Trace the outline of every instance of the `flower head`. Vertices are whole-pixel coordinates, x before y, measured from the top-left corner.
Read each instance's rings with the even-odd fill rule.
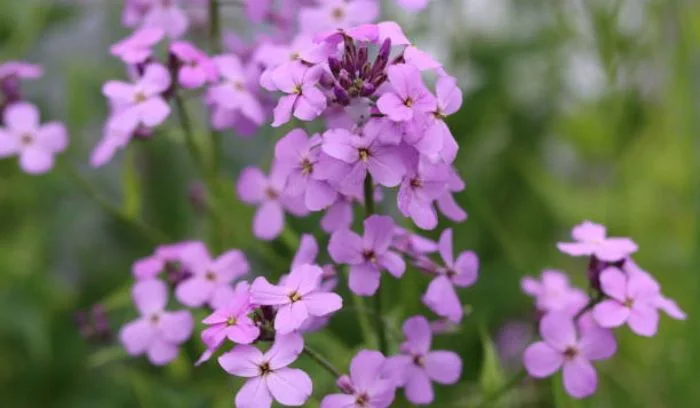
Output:
[[[386,359],[380,352],[369,350],[360,350],[352,360],[350,366],[350,375],[341,377],[338,381],[338,386],[344,393],[332,394],[325,397],[321,403],[321,408],[388,408],[394,400],[396,386],[393,380],[386,375],[385,363]]]
[[[323,291],[320,287],[322,278],[324,273],[323,269],[315,265],[304,264],[294,268],[281,285],[272,285],[263,277],[256,278],[251,287],[251,296],[253,303],[261,305],[278,306],[277,314],[275,318],[274,327],[278,333],[285,334],[295,331],[310,317],[320,317],[328,315],[342,308],[342,298],[334,293]]]
[[[616,352],[617,346],[615,339],[609,330],[601,328],[589,320],[587,315],[582,316],[579,335],[571,316],[563,313],[552,312],[544,316],[540,322],[540,334],[544,340],[531,345],[524,351],[524,365],[529,374],[536,378],[548,377],[562,368],[565,391],[575,398],[583,398],[594,393],[597,386],[597,375],[591,361],[602,360],[609,358]]]
[[[437,107],[436,99],[425,86],[421,77],[419,70],[412,65],[408,64],[391,65],[388,69],[388,77],[392,91],[386,93],[381,96],[377,102],[377,106],[381,112],[385,114],[391,119],[398,122],[412,120],[415,113],[427,113],[435,111]]]
[[[309,67],[299,61],[295,61],[276,68],[272,74],[271,80],[275,87],[287,95],[281,97],[273,112],[274,118],[272,126],[277,127],[287,123],[293,116],[304,121],[310,121],[316,118],[326,109],[327,103],[326,97],[316,86],[322,73],[319,67]]]
[[[404,389],[407,399],[414,404],[430,404],[434,399],[434,392],[431,382],[442,384],[454,384],[458,382],[462,372],[462,362],[458,354],[450,351],[439,350],[431,351],[432,334],[430,324],[424,316],[414,316],[404,322],[403,330],[406,340],[401,346],[401,355],[390,357],[387,362],[387,370]]]
[[[149,361],[156,365],[162,365],[171,361],[177,356],[178,346],[189,338],[193,329],[193,320],[189,311],[181,311],[171,312],[165,311],[167,300],[167,285],[161,281],[153,279],[137,282],[132,289],[132,298],[141,315],[141,317],[123,326],[119,334],[120,341],[130,355],[136,355],[147,354]]]
[[[170,52],[176,59],[179,66],[177,78],[180,85],[184,88],[197,88],[208,82],[215,82],[218,78],[218,70],[213,60],[205,53],[191,43],[184,41],[180,41],[170,44]]]
[[[610,237],[606,237],[606,230],[604,226],[587,221],[574,227],[572,231],[572,238],[578,242],[570,243],[558,243],[557,246],[561,252],[574,256],[594,256],[602,261],[611,262],[619,261],[627,257],[637,251],[638,247],[630,238]]]
[[[301,370],[287,367],[298,358],[304,348],[302,336],[295,334],[277,335],[273,345],[267,352],[263,353],[255,347],[247,345],[238,345],[231,351],[219,357],[218,361],[222,368],[230,374],[248,379],[236,395],[235,402],[236,407],[243,408],[269,408],[274,400],[283,405],[292,406],[302,406],[312,393],[312,382],[308,374]]]
[[[568,277],[562,272],[555,270],[544,270],[541,275],[539,280],[531,277],[524,277],[521,281],[521,287],[524,292],[536,299],[536,306],[538,310],[545,313],[552,312],[567,312],[572,316],[584,307],[588,301],[588,296],[581,289],[571,286]]]
[[[118,57],[124,62],[128,64],[137,64],[142,63],[151,57],[153,47],[165,37],[165,32],[162,28],[153,27],[151,28],[142,28],[137,30],[128,37],[111,46],[110,51],[111,54]]]
[[[249,84],[249,74],[238,57],[232,54],[226,54],[214,58],[214,63],[221,77],[221,81],[210,88],[208,92],[208,96],[213,103],[229,112],[237,112],[242,116],[254,123],[258,125],[263,123],[265,116],[262,106],[257,97],[251,92]]]
[[[331,237],[328,248],[331,258],[337,263],[342,263],[350,265],[349,287],[354,293],[364,296],[370,296],[374,294],[380,285],[380,270],[385,269],[397,278],[402,276],[405,270],[405,262],[399,255],[389,249],[393,236],[394,224],[391,218],[387,216],[372,215],[363,222],[365,232],[363,237],[349,230],[336,231]]]
[[[39,111],[35,106],[25,102],[18,102],[9,106],[3,113],[3,120],[4,128],[0,127],[0,158],[18,155],[21,168],[26,172],[32,174],[39,174],[47,172],[53,167],[55,154],[64,151],[68,143],[67,131],[62,123],[54,122],[40,124]]]

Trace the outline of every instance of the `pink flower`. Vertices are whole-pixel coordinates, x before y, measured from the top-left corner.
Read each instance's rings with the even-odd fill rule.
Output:
[[[544,270],[541,274],[540,280],[530,277],[524,277],[521,281],[522,291],[536,299],[536,306],[538,310],[545,313],[552,312],[566,312],[573,316],[586,305],[589,299],[585,292],[578,288],[572,287],[567,276],[562,272],[555,270]]]
[[[304,264],[293,269],[281,285],[272,285],[263,277],[258,277],[251,286],[251,295],[253,303],[263,305],[278,306],[277,314],[275,318],[274,327],[278,333],[285,334],[295,331],[310,317],[320,317],[328,315],[342,308],[342,298],[334,293],[325,292],[320,289],[321,279],[323,275],[323,269],[315,265]]]
[[[388,408],[394,400],[396,386],[393,380],[387,377],[385,371],[385,358],[379,351],[365,350],[360,350],[352,360],[350,366],[350,375],[340,377],[337,382],[338,386],[344,393],[332,394],[325,397],[321,403],[321,408]]]
[[[43,70],[41,66],[20,61],[6,61],[0,65],[0,81],[13,77],[24,79],[36,79],[42,76]]]
[[[279,67],[272,73],[272,82],[276,88],[289,95],[281,97],[273,112],[274,116],[273,127],[278,127],[288,122],[291,118],[292,114],[297,118],[304,121],[310,121],[316,118],[326,109],[327,103],[326,97],[316,86],[323,71],[317,67],[308,67],[300,62],[293,62]]]
[[[236,279],[248,273],[249,265],[243,253],[238,250],[231,250],[221,254],[217,259],[212,259],[205,247],[201,246],[188,247],[181,255],[184,263],[188,266],[192,276],[178,285],[175,291],[176,298],[185,305],[191,307],[201,307],[204,303],[216,308],[226,305],[233,293],[232,282]]]
[[[322,139],[318,134],[310,138],[303,129],[294,129],[277,142],[275,146],[275,156],[276,162],[288,176],[285,185],[285,193],[293,197],[303,196],[304,202],[307,208],[312,211],[318,211],[331,205],[336,199],[337,193],[326,180],[328,176],[320,160]]]
[[[343,191],[348,192],[355,186],[361,184],[368,173],[372,175],[375,182],[387,187],[395,187],[401,182],[406,170],[400,151],[396,146],[384,144],[372,134],[358,135],[344,129],[336,128],[324,132],[322,149],[329,156],[345,163],[351,167],[342,174],[339,182]]]
[[[570,243],[558,243],[557,246],[561,252],[574,256],[594,256],[602,261],[613,262],[621,260],[636,252],[638,247],[630,238],[606,237],[606,230],[604,226],[587,221],[584,222],[574,227],[572,231],[572,238],[578,242]]]
[[[602,271],[600,276],[601,290],[610,298],[596,305],[593,311],[593,318],[603,327],[609,328],[618,327],[626,323],[634,333],[643,336],[652,336],[657,333],[659,316],[655,302],[659,294],[659,287],[657,283],[644,274],[637,273],[626,275],[616,267],[609,267]]]
[[[303,8],[299,13],[299,24],[303,32],[313,34],[324,32],[335,29],[344,29],[356,26],[361,24],[373,22],[379,16],[379,6],[375,0],[324,0],[319,6]]]
[[[299,334],[277,335],[273,346],[264,354],[254,347],[247,345],[238,345],[231,351],[219,357],[218,361],[222,368],[230,374],[249,379],[236,394],[235,405],[239,408],[270,408],[274,399],[282,405],[291,406],[302,406],[310,396],[313,388],[311,379],[304,371],[287,367],[296,360],[303,349],[303,339]]]
[[[237,192],[241,201],[250,204],[260,204],[253,220],[253,233],[258,239],[271,240],[280,235],[284,227],[284,211],[287,203],[282,196],[287,176],[274,165],[268,178],[260,169],[252,167],[245,168],[241,173],[237,185]]]
[[[452,163],[455,159],[457,155],[459,147],[444,119],[448,116],[457,112],[461,107],[463,100],[462,92],[457,85],[456,79],[448,76],[439,77],[436,87],[436,101],[437,109],[432,114],[434,119],[426,132],[424,138],[439,140],[441,147],[439,155],[446,163]]]
[[[581,336],[577,336],[577,330],[570,315],[554,312],[544,316],[540,323],[540,333],[544,341],[537,342],[531,345],[525,350],[523,362],[528,373],[535,378],[543,378],[551,375],[560,369],[563,369],[563,379],[566,392],[575,398],[584,398],[594,393],[597,387],[597,375],[591,361],[608,359],[615,353],[617,346],[616,342],[611,332],[591,323],[582,324],[580,328]],[[585,322],[587,315],[583,315],[580,319]]]
[[[245,282],[241,282],[230,298],[201,322],[210,327],[203,330],[201,334],[202,340],[208,346],[204,356],[200,359],[199,364],[210,357],[214,350],[220,347],[226,339],[239,344],[250,344],[258,338],[260,334],[260,330],[248,315],[251,309],[250,295],[248,291],[249,285]]]
[[[145,61],[152,56],[152,48],[163,39],[165,35],[165,31],[160,28],[141,28],[133,33],[128,37],[111,46],[110,51],[111,54],[118,57],[124,62],[128,64],[137,64]]]
[[[390,357],[387,361],[387,369],[400,386],[404,387],[407,399],[414,404],[430,404],[434,399],[434,393],[431,381],[441,384],[454,384],[458,382],[462,372],[462,362],[458,354],[445,350],[431,351],[432,334],[430,324],[424,316],[414,316],[404,321],[403,330],[406,340],[401,346],[401,355]]]
[[[254,123],[259,125],[263,123],[265,115],[261,104],[256,97],[250,90],[248,84],[248,75],[245,71],[239,58],[234,55],[223,55],[215,57],[214,61],[219,72],[222,78],[222,82],[211,87],[209,91],[209,96],[212,102],[229,111],[234,111],[239,112],[245,117]]]
[[[138,281],[132,288],[132,298],[141,315],[140,318],[127,324],[120,330],[119,337],[121,342],[129,354],[136,356],[146,353],[150,362],[156,365],[163,365],[171,361],[178,355],[178,345],[186,341],[191,335],[193,328],[193,320],[189,311],[166,312],[165,308],[167,303],[167,285],[159,280]]]
[[[401,256],[389,249],[393,237],[394,223],[389,216],[372,215],[363,222],[365,232],[363,237],[349,230],[341,230],[333,233],[329,241],[328,250],[331,257],[336,263],[342,263],[350,265],[349,278],[349,286],[353,293],[363,296],[372,296],[378,288],[380,283],[380,269],[386,269],[394,276],[398,278],[402,276],[405,271],[405,263]]]
[[[479,260],[475,253],[471,251],[463,251],[455,261],[453,257],[452,242],[452,229],[446,229],[441,235],[438,247],[445,266],[437,269],[438,276],[431,282],[422,300],[432,311],[454,323],[459,323],[463,316],[463,307],[453,286],[465,288],[474,284],[478,276]]]
[[[38,109],[34,105],[24,102],[19,102],[11,105],[4,111],[3,118],[4,128],[0,127],[0,158],[15,156],[19,157],[20,167],[29,174],[39,174],[47,172],[53,167],[55,154],[64,151],[68,143],[67,132],[63,124],[56,122],[51,122],[41,125]]]
[[[443,164],[434,164],[422,159],[417,165],[415,170],[410,170],[403,180],[397,198],[398,209],[406,216],[410,217],[419,228],[431,230],[435,228],[438,222],[437,215],[432,202],[442,195],[447,189],[449,174],[449,168]]]
[[[215,82],[218,78],[218,73],[217,68],[213,60],[208,57],[208,55],[192,44],[184,41],[171,43],[170,48],[171,54],[175,56],[180,64],[178,72],[178,83],[184,88],[197,88],[208,82]]]
[[[143,17],[143,25],[146,27],[152,27],[164,29],[166,33],[171,39],[180,38],[187,31],[189,24],[189,19],[186,13],[178,6],[179,0],[157,0],[152,2],[150,7]]]
[[[111,101],[117,110],[113,114],[114,121],[112,125],[122,131],[132,132],[140,126],[144,126],[150,128],[155,127],[163,123],[170,113],[170,108],[161,94],[171,85],[171,78],[166,68],[159,64],[154,63],[147,66],[143,75],[136,83],[132,84],[120,81],[108,81],[103,87],[103,92]]]
[[[393,91],[383,94],[377,102],[377,106],[381,112],[385,114],[391,119],[398,122],[412,120],[415,113],[427,113],[435,111],[438,106],[434,97],[425,86],[421,77],[420,71],[412,65],[406,64],[391,65],[387,70],[389,82]]]

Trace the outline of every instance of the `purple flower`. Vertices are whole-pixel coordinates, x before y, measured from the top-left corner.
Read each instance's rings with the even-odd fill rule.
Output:
[[[448,116],[458,111],[462,105],[463,99],[462,92],[457,85],[456,79],[448,76],[442,76],[436,84],[437,108],[432,114],[434,118],[424,137],[441,141],[441,149],[439,155],[446,163],[452,163],[456,158],[459,147],[444,119]]]
[[[431,351],[432,334],[430,324],[424,316],[414,316],[404,321],[403,330],[406,340],[401,346],[401,355],[389,357],[387,364],[387,370],[404,389],[407,399],[414,404],[430,404],[434,399],[434,392],[431,382],[442,384],[456,384],[461,376],[462,362],[458,354],[445,350]]]
[[[304,371],[287,367],[296,360],[303,349],[303,339],[299,334],[277,335],[273,346],[264,354],[254,347],[247,345],[238,345],[231,351],[219,357],[218,361],[222,368],[230,374],[248,379],[236,395],[235,404],[237,408],[270,408],[274,399],[282,405],[291,406],[302,406],[312,393],[312,382],[310,378]]]
[[[67,132],[63,124],[56,122],[51,122],[41,125],[38,109],[34,105],[24,102],[19,102],[11,105],[4,111],[3,118],[4,128],[0,127],[0,158],[19,156],[19,163],[22,170],[30,174],[38,174],[45,173],[53,167],[55,154],[64,151],[68,143]]]
[[[277,89],[287,94],[281,97],[273,112],[274,118],[272,127],[278,127],[288,122],[292,116],[304,121],[310,121],[316,118],[326,109],[327,103],[326,97],[316,86],[322,73],[320,67],[309,67],[298,61],[283,65],[274,70],[271,78],[272,82]]]
[[[241,115],[258,125],[263,123],[265,115],[262,106],[254,94],[250,91],[248,81],[248,73],[246,73],[240,60],[236,55],[224,55],[215,57],[214,61],[219,73],[222,78],[222,82],[210,88],[208,95],[212,102],[229,111],[240,112]]]
[[[438,244],[434,241],[417,234],[408,231],[399,227],[395,227],[394,236],[392,246],[400,252],[413,257],[418,257],[438,251]]]
[[[113,114],[113,126],[127,132],[132,132],[140,126],[144,126],[150,128],[155,127],[163,123],[170,113],[170,108],[161,94],[171,85],[171,78],[166,68],[159,64],[154,63],[147,66],[142,77],[134,84],[118,81],[108,81],[103,87],[102,91],[110,100],[116,110]]]
[[[525,350],[523,362],[528,373],[535,378],[543,378],[551,375],[560,369],[563,369],[563,379],[566,392],[575,398],[584,398],[594,393],[597,387],[597,375],[591,361],[609,359],[616,351],[617,345],[615,339],[609,330],[601,328],[594,324],[584,324],[580,326],[581,336],[577,336],[577,331],[571,316],[563,313],[552,312],[544,316],[540,322],[540,333],[544,341],[537,342],[531,345]]]
[[[189,27],[189,20],[185,12],[178,5],[179,0],[167,0],[163,1],[152,1],[150,7],[143,17],[143,25],[146,27],[162,28],[172,40],[183,36]]]
[[[346,190],[355,185],[361,184],[367,173],[371,174],[374,180],[381,185],[388,187],[395,187],[400,183],[405,172],[405,166],[399,150],[396,146],[383,144],[380,140],[370,135],[361,136],[344,129],[331,129],[323,134],[323,151],[331,157],[346,163],[351,167],[340,182]]]
[[[178,285],[175,291],[176,298],[186,306],[197,307],[208,304],[215,308],[226,305],[227,301],[234,293],[230,283],[249,272],[249,265],[243,253],[238,250],[229,250],[213,260],[204,246],[194,246],[186,249],[181,255],[183,262],[188,266],[192,276]]]
[[[425,86],[421,77],[420,71],[412,65],[407,64],[391,65],[387,71],[389,81],[392,87],[393,92],[388,92],[382,95],[377,102],[377,106],[381,112],[385,114],[391,119],[398,122],[412,120],[415,113],[427,113],[435,111],[437,107],[436,101],[434,97]]]
[[[602,261],[613,262],[622,260],[637,251],[638,247],[630,238],[610,237],[606,237],[606,230],[604,226],[587,221],[584,222],[574,227],[572,231],[572,238],[578,242],[570,243],[558,243],[557,246],[561,252],[574,256],[594,256]]]
[[[562,272],[555,270],[544,270],[541,274],[540,280],[530,277],[524,277],[521,281],[521,287],[524,292],[536,299],[536,306],[538,310],[545,313],[552,312],[565,312],[572,316],[574,315],[586,305],[589,299],[585,292],[578,288],[570,286],[569,278]]]
[[[352,360],[350,366],[350,375],[341,377],[338,381],[338,385],[344,393],[332,394],[325,397],[321,403],[321,408],[388,408],[394,400],[396,387],[393,380],[387,377],[385,373],[385,358],[379,351],[365,350],[360,350]]]
[[[136,64],[144,62],[152,56],[152,48],[163,39],[165,35],[165,31],[160,28],[141,28],[133,33],[128,37],[111,46],[110,51],[111,54],[118,57],[124,62],[128,64]]]
[[[278,165],[287,176],[285,187],[285,193],[291,197],[303,196],[306,207],[312,211],[318,211],[331,205],[336,199],[337,193],[326,180],[328,175],[324,174],[325,167],[320,161],[322,137],[316,135],[310,138],[303,129],[294,129],[277,142],[275,149],[275,158]]]
[[[179,41],[170,44],[170,53],[177,58],[180,65],[178,72],[178,83],[184,88],[197,88],[208,82],[215,82],[218,78],[218,72],[213,60],[208,57],[208,55],[189,42],[183,41]]]
[[[377,290],[380,283],[380,269],[386,269],[395,277],[400,278],[405,271],[405,262],[399,255],[389,249],[393,237],[394,223],[389,216],[372,215],[364,221],[364,236],[362,237],[350,230],[341,230],[333,233],[330,239],[328,249],[331,258],[337,263],[350,264],[349,279],[349,286],[353,293],[363,296],[372,296]]]
[[[258,338],[260,334],[260,330],[248,315],[251,309],[250,295],[248,291],[249,285],[245,282],[241,282],[229,300],[202,321],[208,328],[204,329],[201,334],[202,340],[208,348],[198,362],[198,364],[208,360],[215,350],[221,346],[226,339],[239,344],[250,344]]]
[[[455,261],[453,257],[452,238],[452,229],[446,229],[441,235],[438,246],[439,251],[446,266],[437,269],[438,276],[432,281],[422,299],[427,306],[438,315],[446,318],[454,323],[459,323],[463,316],[463,307],[453,286],[465,288],[474,284],[478,276],[479,260],[475,253],[471,251],[463,251]]]
[[[610,298],[596,305],[593,311],[593,317],[602,327],[609,328],[618,327],[626,323],[634,333],[643,336],[653,336],[657,332],[659,316],[655,302],[659,294],[659,285],[647,276],[637,273],[626,275],[616,267],[609,267],[602,271],[600,276],[601,290]]]
[[[447,183],[449,176],[449,168],[443,164],[434,164],[422,159],[418,164],[416,169],[410,170],[403,180],[397,197],[398,207],[403,214],[411,218],[417,226],[423,229],[434,229],[437,225],[438,220],[436,212],[433,206],[433,201],[440,197],[447,188]]]
[[[448,191],[445,191],[437,200],[437,206],[441,213],[447,218],[456,223],[461,223],[467,219],[467,214],[458,204],[455,200],[452,193],[463,191],[466,186],[464,182],[460,177],[456,170],[452,167],[450,177],[448,181]]]
[[[329,206],[321,220],[321,226],[324,231],[330,233],[344,229],[348,229],[351,227],[353,220],[353,198],[347,195],[339,194],[335,202]]]
[[[140,355],[146,353],[150,362],[156,365],[163,365],[171,361],[177,356],[178,346],[189,338],[193,329],[193,320],[189,311],[166,312],[165,308],[167,303],[167,285],[160,280],[147,280],[136,282],[132,289],[132,298],[142,317],[123,326],[119,334],[120,341],[130,355]]]
[[[0,65],[0,82],[9,78],[32,79],[36,79],[42,76],[43,70],[41,66],[20,61],[6,61]]]
[[[242,171],[237,184],[237,192],[240,199],[244,202],[250,204],[258,204],[260,205],[253,219],[253,229],[254,235],[260,239],[267,240],[273,239],[280,235],[284,226],[284,206],[282,202],[282,195],[285,184],[285,175],[278,168],[273,167],[268,178],[259,168],[249,167]]]
[[[299,25],[302,31],[310,34],[314,34],[335,29],[344,29],[371,22],[375,20],[379,14],[379,6],[375,0],[326,0],[316,7],[307,7],[302,9],[299,13]]]
[[[342,308],[342,298],[334,293],[325,292],[320,289],[321,280],[324,273],[323,269],[315,265],[305,264],[294,268],[281,285],[272,285],[263,277],[258,277],[251,286],[251,295],[253,303],[261,305],[278,306],[277,314],[275,318],[274,327],[278,333],[285,334],[295,331],[310,317],[320,317],[328,315]]]

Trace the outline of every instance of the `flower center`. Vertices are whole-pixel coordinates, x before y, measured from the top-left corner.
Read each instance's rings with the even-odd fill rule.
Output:
[[[150,315],[149,319],[150,323],[154,325],[158,323],[160,319],[160,315],[155,313],[151,315]]]
[[[292,93],[297,95],[301,95],[302,93],[302,89],[301,85],[296,85],[294,88]]]
[[[423,184],[422,180],[415,178],[410,181],[410,186],[413,188],[420,188],[424,185]]]
[[[305,158],[301,163],[302,173],[304,175],[308,175],[312,173],[313,171],[313,165],[309,159]]]
[[[445,273],[448,278],[453,278],[457,275],[456,271],[451,268],[448,268]]]
[[[331,12],[331,16],[334,20],[339,21],[343,19],[345,14],[344,10],[340,7],[335,7]]]
[[[630,298],[627,298],[624,303],[623,303],[626,308],[632,308],[634,305],[634,299]]]
[[[295,61],[299,59],[300,57],[300,53],[296,51],[295,51],[290,54],[290,60]]]
[[[31,133],[23,133],[20,137],[20,143],[25,146],[31,145],[33,142],[34,137],[33,136]]]
[[[268,362],[266,362],[259,365],[260,375],[261,376],[265,376],[270,373],[272,372]]]
[[[288,295],[288,297],[292,303],[297,302],[302,299],[302,296],[296,291],[295,291]]]
[[[421,355],[414,355],[413,358],[413,364],[414,364],[419,367],[424,367],[424,357]]]
[[[369,407],[370,398],[366,393],[362,393],[356,397],[355,404],[358,407]]]
[[[268,199],[273,200],[277,199],[278,197],[278,193],[277,191],[270,187],[268,187],[265,191],[265,195]]]
[[[405,106],[410,108],[414,103],[413,99],[409,97],[404,101],[404,104]]]
[[[234,81],[232,85],[235,90],[240,92],[245,90],[245,85],[240,81]]]
[[[366,162],[369,160],[370,154],[369,150],[366,148],[361,148],[359,149],[358,150],[359,156],[361,161]]]
[[[236,319],[234,316],[229,316],[227,320],[226,321],[226,326],[233,326],[235,325],[237,320]]]
[[[205,279],[208,281],[212,281],[210,282],[216,281],[217,276],[216,275],[214,272],[209,271],[205,274]]]
[[[376,253],[372,250],[364,250],[362,254],[365,261],[368,262],[376,263],[377,262],[377,258]]]
[[[571,360],[575,359],[578,355],[579,354],[579,350],[575,347],[574,346],[570,346],[565,349],[564,353],[564,358],[567,360]]]
[[[141,103],[146,101],[147,99],[146,95],[143,92],[139,91],[134,96],[135,103]]]

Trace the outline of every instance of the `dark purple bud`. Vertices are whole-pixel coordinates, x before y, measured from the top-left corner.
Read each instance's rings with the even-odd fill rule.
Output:
[[[344,52],[345,56],[346,56],[352,60],[354,60],[357,53],[357,49],[353,39],[351,37],[345,36],[344,37]]]
[[[349,96],[345,89],[342,88],[336,85],[333,89],[333,93],[337,102],[342,105],[345,106],[349,105],[351,101]]]
[[[401,55],[398,55],[391,63],[391,65],[403,64],[406,62],[404,57],[402,53]]]
[[[141,140],[149,140],[152,138],[153,134],[153,129],[140,126],[134,132],[134,138]]]
[[[329,57],[328,60],[329,67],[333,76],[337,77],[339,74],[342,67],[342,65],[341,61],[334,57]]]
[[[367,47],[361,47],[358,52],[358,55],[356,61],[356,66],[357,70],[360,70],[368,61],[368,51]]]
[[[324,72],[319,79],[319,84],[321,87],[329,89],[333,87],[335,83],[335,81],[333,77]]]
[[[369,64],[365,63],[360,69],[360,73],[359,77],[365,79],[369,79],[371,76],[371,68]]]
[[[371,81],[372,85],[376,86],[375,87],[375,88],[379,88],[387,79],[387,74],[385,73],[381,73]]]
[[[352,80],[349,74],[346,70],[342,70],[339,75],[338,78],[338,82],[342,88],[347,89],[349,89],[352,85]]]

